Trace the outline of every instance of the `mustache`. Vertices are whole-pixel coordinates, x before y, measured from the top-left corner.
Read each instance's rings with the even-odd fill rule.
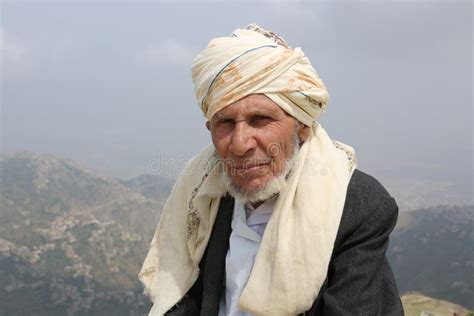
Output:
[[[222,160],[228,173],[229,171],[233,175],[238,174],[242,174],[246,173],[249,169],[256,168],[263,166],[270,165],[272,161],[271,158],[262,159],[258,158],[238,159],[231,159],[227,158],[229,159]],[[262,172],[265,172],[265,169],[263,169]]]
[[[221,161],[226,164],[226,166],[234,168],[239,168],[251,166],[256,165],[267,164],[271,162],[274,157],[270,156],[265,157],[255,156],[253,157],[238,157],[240,158],[233,157],[221,158]]]

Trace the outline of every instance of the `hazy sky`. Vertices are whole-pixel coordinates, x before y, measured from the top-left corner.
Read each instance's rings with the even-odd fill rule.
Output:
[[[212,37],[229,35],[235,28],[254,22],[279,34],[293,47],[300,46],[309,58],[327,86],[330,94],[329,106],[322,123],[330,136],[355,148],[360,169],[385,179],[422,179],[454,184],[472,191],[473,160],[472,49],[472,1],[414,1],[276,2],[264,1],[179,3],[140,1],[113,2],[107,1],[2,1],[0,46],[1,52],[2,153],[26,150],[68,157],[103,173],[127,177],[148,171],[150,164],[161,158],[188,159],[210,141],[201,113],[195,101],[190,72],[192,60]]]

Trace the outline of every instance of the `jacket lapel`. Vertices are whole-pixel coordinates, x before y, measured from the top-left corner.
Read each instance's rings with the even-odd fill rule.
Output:
[[[219,208],[210,238],[203,258],[200,263],[201,274],[203,278],[202,280],[203,292],[202,300],[201,315],[218,315],[219,305],[225,286],[225,260],[229,245],[229,240],[232,229],[231,224],[234,206],[234,198],[228,195],[221,198]]]

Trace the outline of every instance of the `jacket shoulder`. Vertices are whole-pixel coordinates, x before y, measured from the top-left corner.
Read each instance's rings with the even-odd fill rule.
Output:
[[[391,197],[386,189],[377,179],[370,175],[356,168],[349,182],[347,191],[347,195],[346,200],[349,199],[368,199],[366,198],[375,199],[386,199]]]
[[[395,200],[378,180],[372,176],[360,170],[355,169],[348,186],[345,203],[338,233],[336,244],[342,243],[356,232],[371,230],[375,232],[382,230],[388,230],[389,232],[393,229],[398,217],[398,207]]]
[[[356,212],[358,214],[350,214],[359,217],[365,218],[371,215],[375,212],[388,212],[398,212],[398,207],[394,199],[383,185],[374,177],[360,170],[355,169],[348,185],[347,190],[343,215],[349,215],[346,213],[352,213]]]

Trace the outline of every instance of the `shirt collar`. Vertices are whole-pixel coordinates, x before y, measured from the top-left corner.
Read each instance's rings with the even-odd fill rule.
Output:
[[[249,217],[253,215],[254,214],[271,214],[275,205],[277,199],[277,195],[276,195],[271,198],[260,205],[256,208],[250,203],[245,203],[245,207],[246,213]]]
[[[259,242],[261,241],[261,236],[254,230],[250,226],[266,224],[270,218],[277,199],[274,197],[259,205],[256,209],[250,203],[244,204],[236,200],[234,206],[234,213],[232,223],[232,228],[235,232],[241,236],[254,241]],[[250,216],[246,219],[247,207],[251,211]]]

